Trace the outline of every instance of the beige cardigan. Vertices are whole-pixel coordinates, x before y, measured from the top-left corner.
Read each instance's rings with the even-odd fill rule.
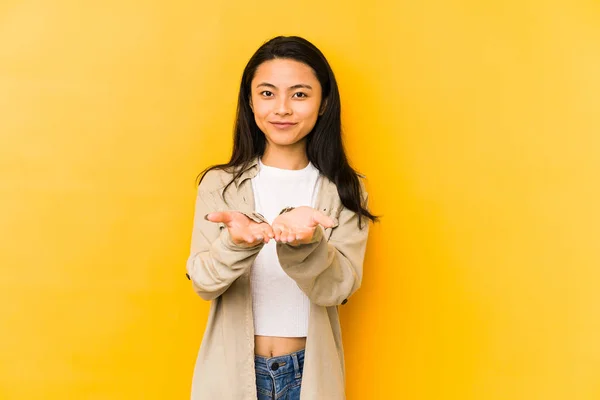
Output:
[[[232,178],[231,174],[218,169],[207,172],[198,189],[192,237],[191,254],[187,263],[187,272],[195,290],[203,299],[212,301],[208,320],[195,368],[191,396],[192,400],[257,400],[254,361],[254,332],[249,274],[251,266],[262,245],[251,248],[241,248],[232,242],[223,224],[215,224],[203,219],[207,212],[233,210],[242,212],[257,222],[265,220],[254,211],[254,198],[250,179],[257,174],[259,164],[257,159],[226,192],[227,205],[221,198],[222,189]],[[334,228],[318,228],[312,243],[296,247],[278,243],[277,251],[282,268],[298,285],[309,298],[311,303],[301,394],[301,400],[336,400],[345,398],[344,354],[337,306],[344,303],[360,287],[369,225],[366,220],[358,229],[358,215],[342,205],[335,185],[321,174],[321,183],[315,207],[335,220]],[[367,194],[361,181],[364,205],[367,201]]]

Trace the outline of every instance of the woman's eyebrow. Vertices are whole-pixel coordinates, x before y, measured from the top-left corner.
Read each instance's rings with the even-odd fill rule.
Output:
[[[256,87],[258,88],[262,86],[276,89],[276,86],[272,84],[265,82],[263,82],[259,84]]]
[[[307,89],[312,90],[312,87],[310,85],[306,84],[297,84],[290,87],[288,88],[291,89],[296,89],[303,88]],[[270,83],[266,82],[262,82],[256,86],[257,88],[262,87],[266,87],[276,89],[278,88],[274,85]]]
[[[296,89],[303,88],[307,89],[312,90],[312,87],[310,85],[306,84],[296,84],[298,85],[291,86],[290,89]]]

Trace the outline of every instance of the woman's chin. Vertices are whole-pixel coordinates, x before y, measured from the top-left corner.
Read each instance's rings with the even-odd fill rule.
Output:
[[[273,145],[280,146],[289,146],[296,145],[304,141],[305,136],[299,136],[296,134],[291,132],[287,133],[277,132],[271,132],[267,137],[268,142],[272,143]]]

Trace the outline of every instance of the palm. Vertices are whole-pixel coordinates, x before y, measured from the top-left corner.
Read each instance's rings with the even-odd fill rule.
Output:
[[[302,244],[309,243],[312,239],[316,228],[320,225],[328,228],[333,226],[333,220],[323,214],[319,211],[310,207],[302,206],[280,215],[274,220],[272,225],[276,240],[284,243],[297,244]]]
[[[212,222],[225,224],[229,232],[231,239],[235,244],[249,247],[256,245],[261,242],[268,243],[269,239],[274,237],[271,227],[265,223],[258,223],[253,221],[241,213],[233,211],[225,211],[223,212],[214,212],[207,215],[206,219]]]

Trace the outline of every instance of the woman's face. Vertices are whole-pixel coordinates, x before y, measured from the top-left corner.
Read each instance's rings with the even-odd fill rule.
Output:
[[[251,84],[251,105],[257,125],[265,135],[269,145],[284,146],[299,144],[313,128],[318,118],[321,102],[322,88],[312,68],[303,63],[288,59],[275,59],[263,63],[257,69]]]

